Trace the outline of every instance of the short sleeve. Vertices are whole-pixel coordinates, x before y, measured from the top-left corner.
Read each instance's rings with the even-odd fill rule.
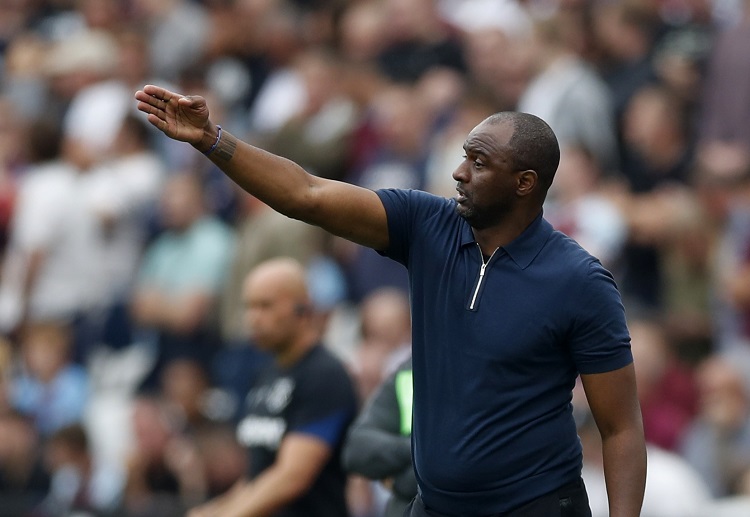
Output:
[[[57,237],[60,231],[60,223],[65,220],[65,204],[63,196],[69,193],[60,182],[50,182],[50,188],[45,188],[40,181],[29,181],[22,187],[19,197],[13,223],[13,235],[17,245],[24,249],[35,249],[48,247]]]
[[[389,239],[389,247],[385,250],[377,252],[381,254],[405,265],[407,264],[408,256],[408,236],[409,212],[408,191],[393,189],[384,189],[376,191],[382,202],[386,211],[388,223]]]
[[[320,439],[333,448],[340,444],[348,427],[356,414],[356,402],[352,381],[344,369],[331,365],[324,370],[318,370],[315,375],[305,377],[295,389],[295,400],[288,416],[288,432],[295,432],[312,435]]]
[[[578,371],[583,374],[603,373],[621,368],[631,363],[633,359],[630,347],[630,337],[627,327],[624,309],[618,289],[612,276],[598,261],[592,261],[588,273],[582,280],[571,301],[571,309],[575,310],[569,343]]]
[[[201,291],[214,293],[221,285],[234,248],[233,234],[221,223],[210,221],[197,222],[189,235],[179,236],[167,233],[162,235],[147,248],[139,274],[139,283],[152,285],[174,295],[179,295],[188,292]]]
[[[191,245],[193,253],[190,254],[188,271],[189,281],[193,287],[212,292],[221,286],[234,246],[233,236],[228,228],[215,221],[210,231],[203,232]]]
[[[420,232],[428,231],[432,228],[443,228],[450,222],[444,217],[454,211],[448,199],[418,190],[382,189],[376,191],[384,206],[387,215],[389,234],[389,248],[379,253],[408,267],[410,249],[414,242],[414,236]]]

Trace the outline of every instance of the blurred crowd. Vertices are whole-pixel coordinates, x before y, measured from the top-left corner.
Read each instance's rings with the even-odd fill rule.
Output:
[[[64,516],[73,509],[97,515],[170,516],[223,491],[245,472],[247,459],[233,436],[239,405],[266,358],[248,343],[240,296],[241,280],[254,265],[273,256],[290,256],[304,262],[328,343],[349,365],[363,401],[409,351],[406,270],[374,253],[277,214],[237,187],[197,151],[157,134],[135,110],[134,91],[149,83],[208,98],[213,120],[242,139],[293,160],[314,174],[371,188],[417,188],[451,198],[455,193],[451,172],[461,160],[465,135],[488,114],[504,110],[522,110],[543,117],[558,134],[563,158],[545,207],[545,217],[599,258],[615,275],[629,315],[647,440],[654,450],[644,515],[686,517],[706,502],[750,495],[750,0],[1,0],[0,13],[0,515]],[[383,496],[377,487],[353,478],[350,498],[353,517],[378,517]],[[594,488],[600,467],[594,453],[586,456],[587,483]],[[667,483],[679,468],[692,482]],[[581,407],[581,435],[585,445],[588,417]],[[686,501],[693,510],[674,510],[676,501]]]

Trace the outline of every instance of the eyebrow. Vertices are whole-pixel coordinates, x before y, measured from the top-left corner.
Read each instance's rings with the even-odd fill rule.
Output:
[[[470,144],[469,142],[465,142],[462,147],[464,151],[468,153],[488,155],[487,149],[483,146],[478,144]]]

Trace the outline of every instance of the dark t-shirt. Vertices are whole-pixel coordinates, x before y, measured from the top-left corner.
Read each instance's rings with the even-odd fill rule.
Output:
[[[254,478],[274,463],[282,439],[289,433],[300,433],[313,436],[325,442],[332,450],[331,457],[309,491],[286,508],[276,513],[273,517],[344,517],[348,516],[345,497],[346,476],[339,460],[341,446],[348,428],[357,411],[357,401],[354,386],[342,363],[321,344],[312,349],[300,360],[288,369],[281,369],[275,363],[267,367],[247,396],[245,416],[238,424],[237,437],[240,443],[248,449],[250,464],[250,478]]]
[[[571,397],[577,375],[611,371],[631,364],[632,358],[623,307],[613,279],[597,260],[539,216],[516,240],[495,252],[482,269],[483,257],[467,222],[455,213],[455,202],[418,191],[382,190],[377,191],[387,211],[390,247],[384,254],[404,264],[409,272],[413,328],[413,371],[414,389],[413,454],[420,491],[425,504],[439,512],[454,515],[487,515],[506,512],[579,478],[582,462],[581,448],[572,414]]]

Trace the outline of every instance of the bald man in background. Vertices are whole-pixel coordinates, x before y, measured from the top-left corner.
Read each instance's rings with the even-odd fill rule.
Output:
[[[346,477],[339,460],[343,440],[358,407],[354,386],[342,363],[320,343],[321,331],[307,289],[305,271],[301,264],[291,258],[276,258],[262,263],[252,270],[245,279],[242,292],[247,323],[250,329],[253,345],[273,356],[273,361],[262,373],[245,400],[244,416],[238,424],[237,437],[251,457],[248,476],[223,495],[191,511],[189,517],[269,517],[347,517],[345,493]]]

